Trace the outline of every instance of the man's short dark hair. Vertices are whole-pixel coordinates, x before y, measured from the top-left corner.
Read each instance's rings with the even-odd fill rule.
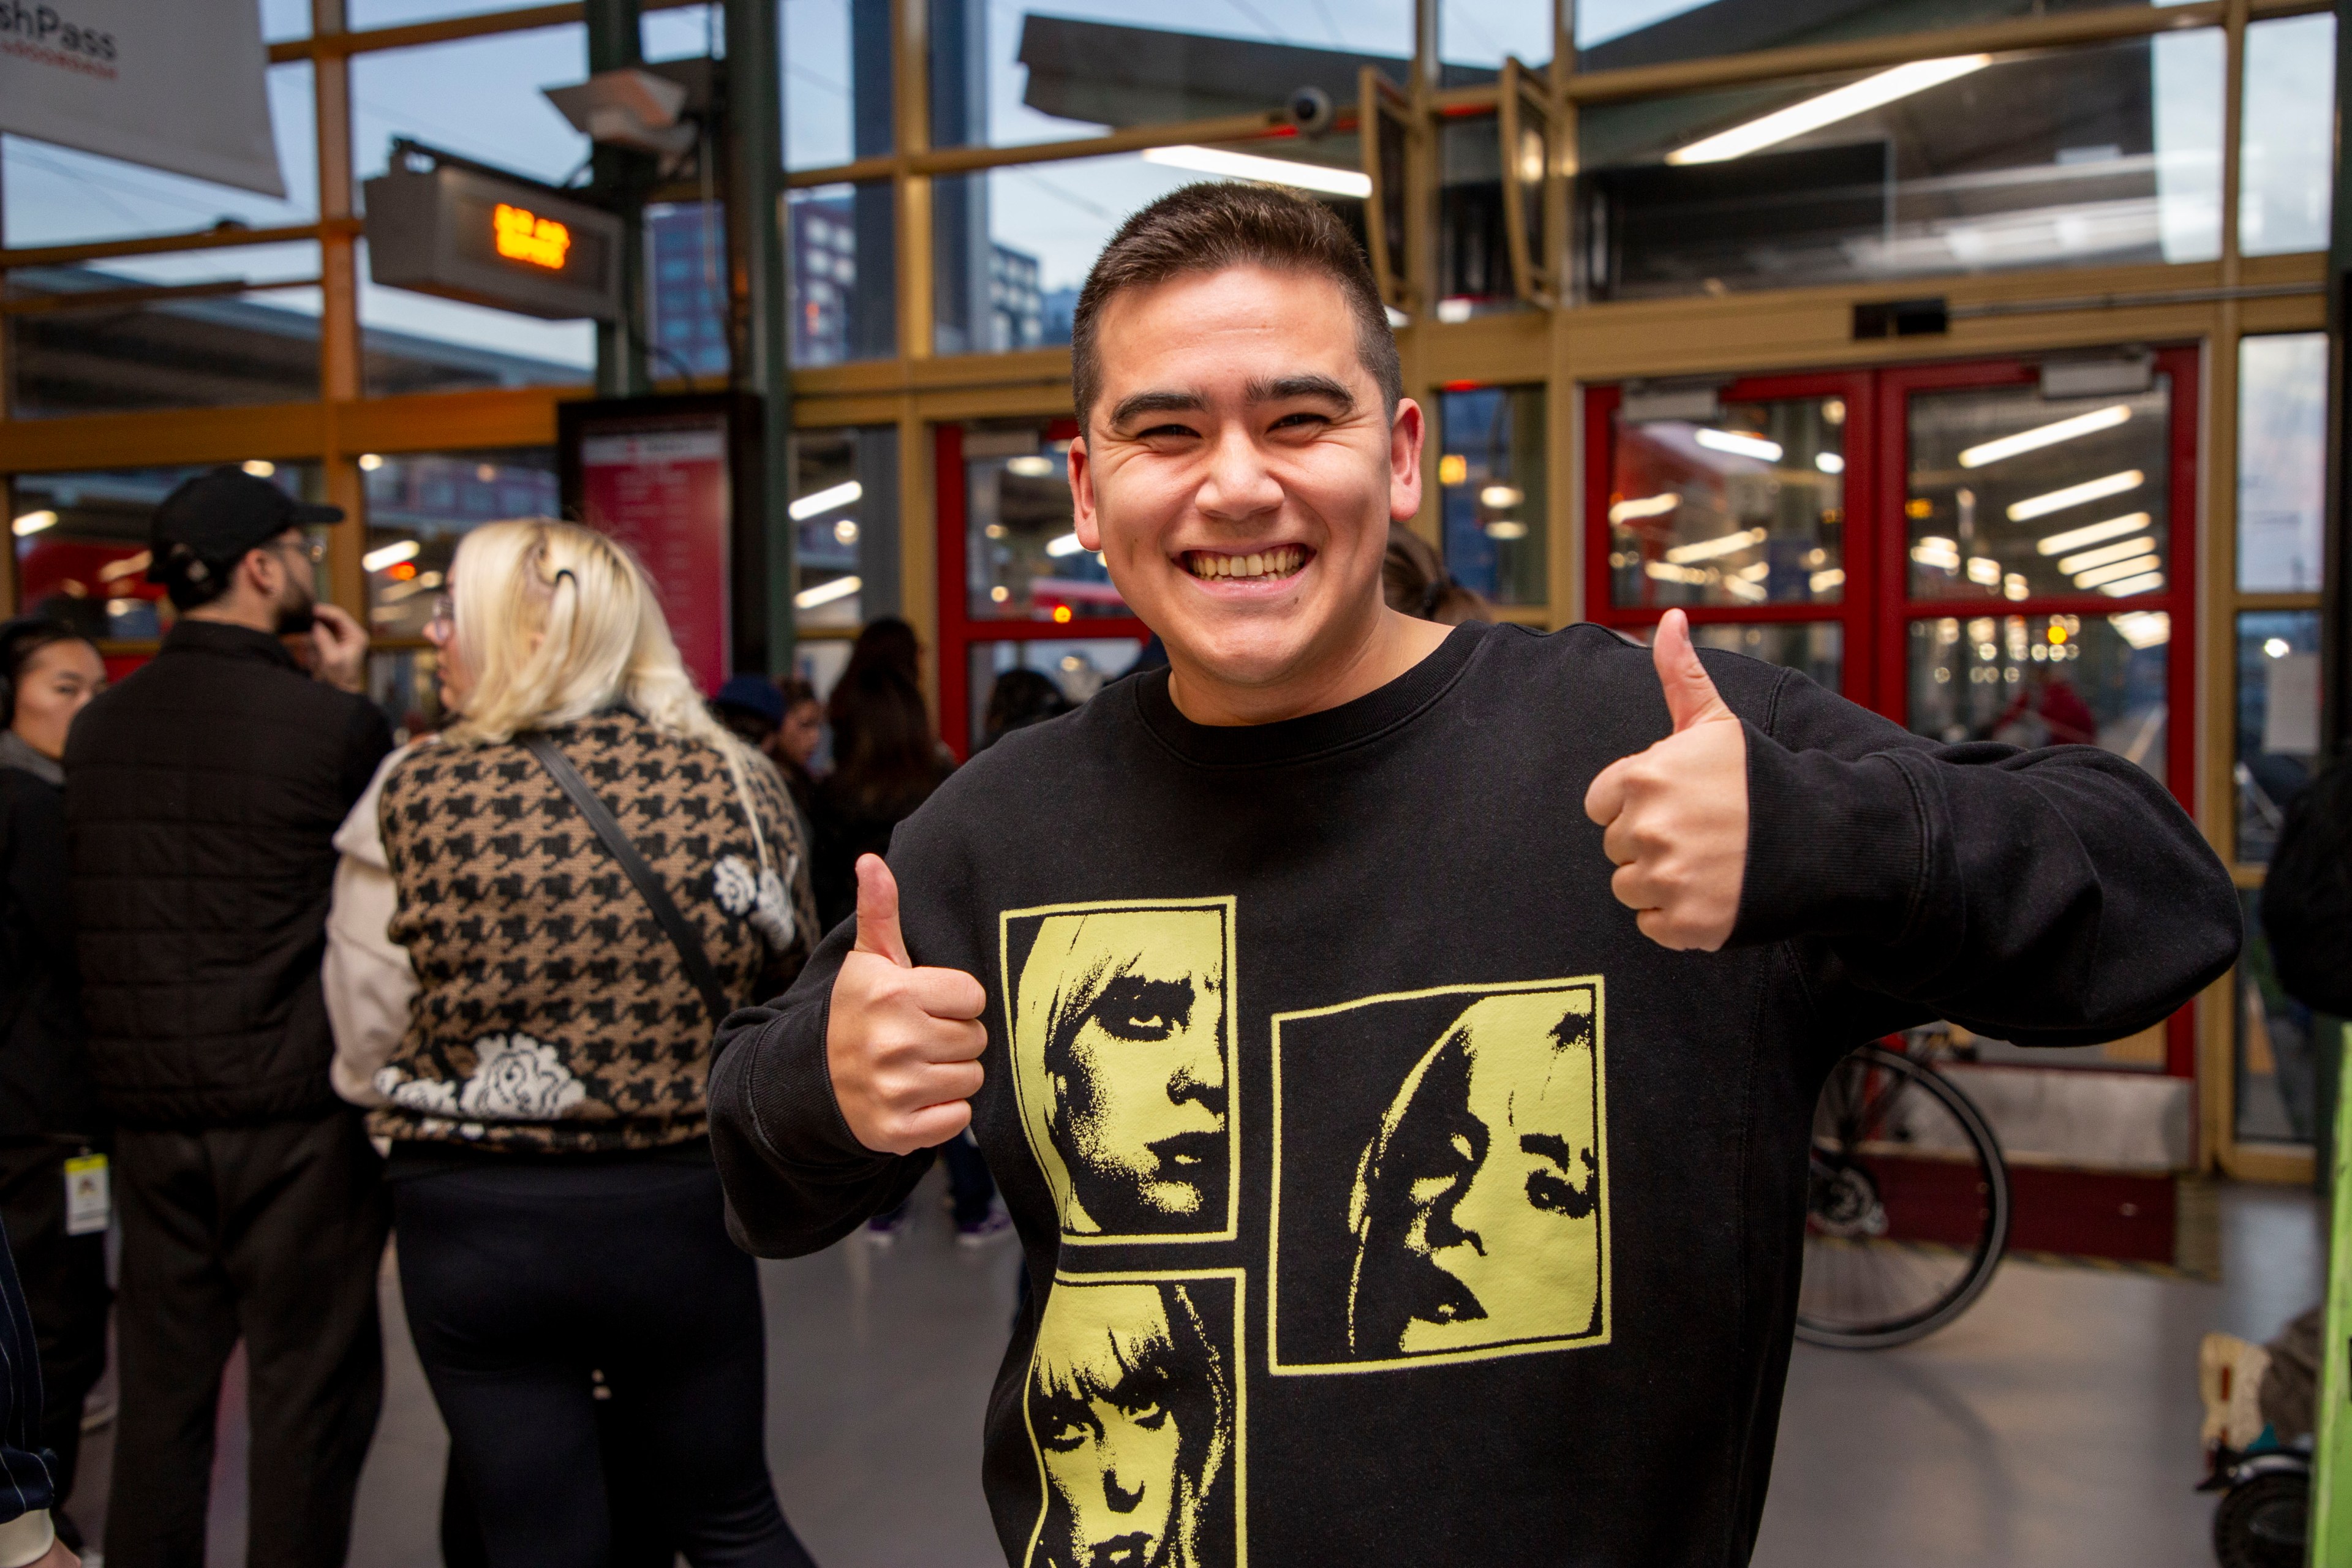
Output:
[[[1132,215],[1109,241],[1088,274],[1074,314],[1072,335],[1074,399],[1083,426],[1101,390],[1102,376],[1096,339],[1101,311],[1121,290],[1155,285],[1181,275],[1250,266],[1320,275],[1338,284],[1356,321],[1359,355],[1365,369],[1381,389],[1385,410],[1392,416],[1402,394],[1402,368],[1392,331],[1367,259],[1345,224],[1325,205],[1307,197],[1272,187],[1233,183],[1202,183],[1175,191]]]

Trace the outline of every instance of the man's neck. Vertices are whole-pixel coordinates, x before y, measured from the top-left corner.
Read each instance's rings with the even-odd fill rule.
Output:
[[[1264,686],[1247,686],[1218,680],[1171,647],[1170,696],[1186,719],[1203,725],[1234,726],[1271,723],[1327,710],[1372,692],[1409,671],[1444,643],[1452,627],[1407,616],[1382,605],[1370,628],[1337,657],[1313,660],[1307,667]]]
[[[278,619],[274,607],[257,606],[226,597],[184,612],[182,619],[240,626],[268,635],[276,635]]]

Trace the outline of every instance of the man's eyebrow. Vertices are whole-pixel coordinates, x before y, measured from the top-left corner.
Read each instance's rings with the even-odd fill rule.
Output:
[[[1175,390],[1157,390],[1134,394],[1119,401],[1111,411],[1108,423],[1115,426],[1125,425],[1140,416],[1155,414],[1201,412],[1206,407],[1205,400],[1199,393]]]
[[[1252,381],[1245,389],[1245,398],[1252,404],[1286,401],[1300,398],[1318,398],[1334,405],[1343,414],[1352,411],[1357,404],[1354,395],[1345,385],[1330,376],[1312,373],[1288,375],[1269,380]]]

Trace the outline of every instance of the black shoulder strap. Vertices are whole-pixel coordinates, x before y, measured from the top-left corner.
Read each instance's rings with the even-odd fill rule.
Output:
[[[518,741],[530,750],[579,811],[629,878],[676,948],[688,975],[705,1001],[715,1028],[730,1011],[724,991],[700,940],[612,812],[549,736],[541,732],[517,736]]]

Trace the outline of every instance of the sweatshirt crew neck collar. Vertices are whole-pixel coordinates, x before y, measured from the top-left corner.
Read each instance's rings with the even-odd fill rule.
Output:
[[[1195,723],[1178,710],[1170,691],[1171,671],[1164,666],[1127,681],[1142,723],[1164,745],[1183,761],[1206,767],[1252,767],[1295,762],[1369,741],[1411,720],[1442,696],[1457,679],[1482,642],[1496,627],[1475,622],[1457,625],[1440,646],[1401,676],[1356,700],[1301,717],[1257,725],[1213,726]]]
[[[184,616],[177,620],[163,640],[163,653],[193,651],[226,657],[257,658],[300,672],[300,665],[278,637],[246,626],[217,621],[194,619]]]

